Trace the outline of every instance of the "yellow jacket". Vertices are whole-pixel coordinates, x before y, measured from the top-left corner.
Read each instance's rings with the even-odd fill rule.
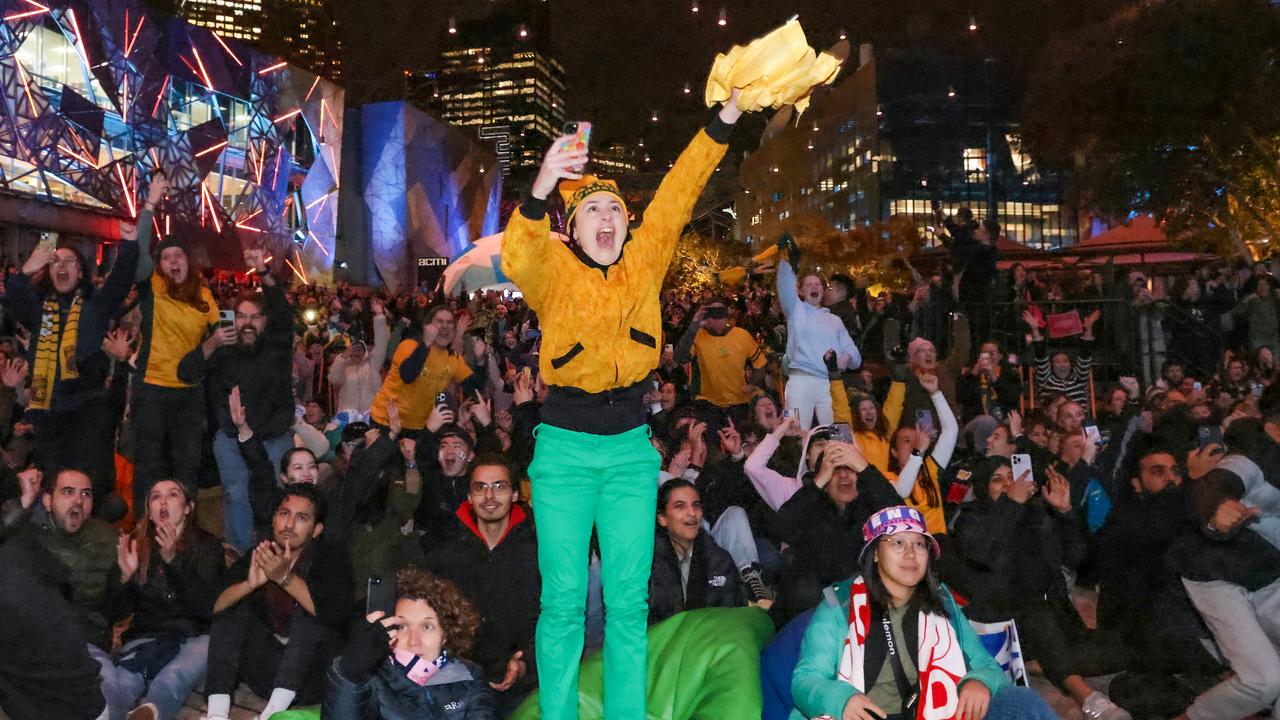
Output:
[[[665,177],[645,213],[642,225],[632,231],[618,262],[603,271],[584,264],[567,245],[552,237],[548,217],[532,221],[517,209],[504,232],[501,270],[518,286],[530,308],[538,314],[542,335],[539,370],[546,385],[577,388],[592,393],[630,386],[644,379],[659,363],[662,332],[659,292],[679,239],[702,189],[728,147],[715,141],[703,130],[694,138]]]

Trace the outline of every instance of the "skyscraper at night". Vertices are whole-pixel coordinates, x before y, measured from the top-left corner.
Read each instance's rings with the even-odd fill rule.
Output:
[[[210,28],[225,38],[233,38],[248,42],[271,54],[280,56],[292,63],[334,81],[341,81],[341,43],[335,18],[324,0],[186,0],[182,4],[182,13],[191,24]]]
[[[550,20],[548,4],[537,0],[498,0],[486,16],[470,21],[449,20],[441,59],[437,69],[409,73],[406,78],[406,94],[410,100],[456,126],[473,129],[481,139],[493,144],[506,174],[537,166],[552,139],[559,135],[565,119],[564,99],[565,69],[550,53]]]

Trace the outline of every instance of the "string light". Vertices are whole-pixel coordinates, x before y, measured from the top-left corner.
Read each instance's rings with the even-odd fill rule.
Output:
[[[883,112],[883,106],[878,104],[876,108],[876,113],[875,113],[877,117],[882,117],[884,113]]]
[[[700,8],[699,4],[697,0],[693,0],[690,8],[692,13],[696,14],[700,12]]]
[[[691,94],[691,86],[689,82],[685,82],[682,89],[683,94],[687,95]]]
[[[720,27],[724,27],[728,24],[728,19],[727,8],[723,7],[720,10],[717,21],[717,23]]]
[[[658,113],[655,109],[650,116],[650,122],[656,123],[659,122],[659,117]]]
[[[947,96],[950,98],[956,98],[956,91],[953,85],[948,87]]]
[[[971,15],[968,25],[968,31],[972,33],[977,31],[979,28],[976,17],[977,16]]]
[[[456,35],[457,31],[456,20],[451,17],[448,22],[448,34],[452,35]]]
[[[847,39],[847,34],[844,28],[840,28],[838,36],[839,40],[843,41]]]

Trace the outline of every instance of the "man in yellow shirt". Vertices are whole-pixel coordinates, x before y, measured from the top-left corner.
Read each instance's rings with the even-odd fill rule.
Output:
[[[676,349],[676,361],[682,364],[696,358],[698,390],[697,400],[734,416],[735,420],[745,419],[748,412],[748,405],[753,389],[764,385],[764,369],[767,360],[763,350],[750,333],[741,328],[731,326],[727,304],[723,298],[716,297],[711,299],[698,310]]]
[[[384,427],[389,427],[387,408],[389,399],[396,400],[404,435],[408,437],[416,437],[416,431],[422,430],[436,405],[437,394],[445,391],[453,382],[464,383],[472,378],[472,371],[463,358],[451,351],[457,326],[453,313],[446,306],[434,306],[425,313],[421,338],[410,338],[402,341],[395,351],[390,369],[373,402],[370,413],[372,421]]]

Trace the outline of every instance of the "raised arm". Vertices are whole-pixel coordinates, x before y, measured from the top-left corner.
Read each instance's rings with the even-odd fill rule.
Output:
[[[677,159],[660,184],[651,203],[645,210],[643,224],[629,245],[627,252],[661,280],[670,264],[683,229],[690,221],[694,207],[712,173],[725,154],[732,129],[743,113],[736,106],[739,91],[734,90],[715,118],[697,134]]]
[[[794,418],[788,418],[779,423],[778,428],[761,439],[757,446],[748,457],[744,465],[744,469],[748,478],[762,499],[776,512],[801,486],[801,481],[794,477],[789,477],[775,471],[767,466],[787,430],[793,426]]]
[[[795,308],[800,301],[797,291],[797,286],[795,273],[790,263],[785,259],[779,259],[776,275],[777,291],[778,298],[785,315],[790,318]]]

